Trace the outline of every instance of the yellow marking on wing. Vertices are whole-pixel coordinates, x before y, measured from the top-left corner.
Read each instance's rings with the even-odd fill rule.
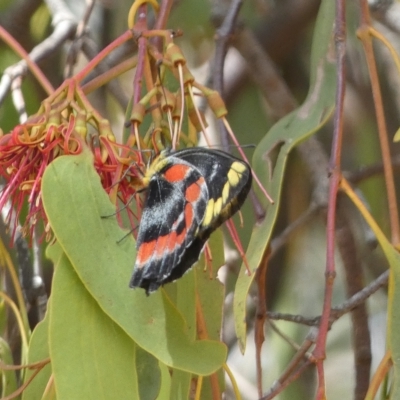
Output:
[[[230,183],[228,182],[226,182],[223,188],[222,193],[222,201],[225,205],[227,202],[229,197],[230,187]]]
[[[215,201],[213,213],[214,217],[220,214],[222,209],[222,198],[219,198]]]
[[[212,199],[210,199],[207,205],[204,218],[202,224],[204,226],[206,226],[210,224],[213,218],[214,214],[214,200]]]
[[[233,186],[237,186],[240,181],[240,179],[243,174],[247,169],[246,165],[240,162],[236,161],[234,162],[233,162],[228,173],[228,179],[229,183]]]
[[[231,165],[231,169],[233,169],[239,173],[243,173],[247,170],[247,166],[240,162],[236,161]]]
[[[237,186],[240,180],[240,176],[238,173],[238,172],[231,168],[228,173],[228,181],[231,186]]]

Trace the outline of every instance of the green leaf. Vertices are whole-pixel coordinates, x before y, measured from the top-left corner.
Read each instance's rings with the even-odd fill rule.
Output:
[[[209,267],[200,268],[196,268],[196,285],[199,307],[201,308],[207,333],[208,338],[218,340],[221,336],[222,325],[225,294],[225,288],[217,278],[218,270],[220,266],[224,265],[225,261],[222,230],[218,229],[211,237],[208,243],[212,256],[212,270],[210,275]],[[216,378],[206,377],[203,380],[201,395],[201,399],[208,399],[213,398],[211,379]],[[216,372],[218,385],[221,393],[225,390],[225,376],[223,368]],[[201,259],[204,266],[205,264],[205,258],[203,254]]]
[[[223,343],[208,340],[196,341],[190,340],[185,322],[180,313],[161,289],[147,297],[142,289],[133,290],[128,288],[135,255],[134,241],[130,236],[119,244],[116,242],[125,235],[125,231],[121,230],[115,218],[101,218],[114,213],[114,208],[100,184],[100,179],[93,167],[93,160],[90,153],[86,152],[77,156],[63,156],[52,162],[44,174],[42,185],[43,203],[52,228],[59,243],[85,287],[97,302],[102,310],[114,321],[141,347],[169,366],[201,375],[209,375],[221,367],[226,358],[226,347]]]
[[[56,267],[53,279],[53,287],[50,302],[49,345],[58,400],[80,399],[95,400],[117,398],[138,398],[138,389],[135,360],[135,344],[100,308],[97,303],[85,288],[74,270],[65,254]]]
[[[324,0],[321,5],[314,32],[312,56],[312,72],[309,92],[306,100],[299,108],[279,121],[267,134],[257,147],[253,159],[253,167],[265,187],[274,200],[274,204],[266,204],[267,215],[264,221],[254,228],[247,252],[247,259],[252,271],[251,278],[246,275],[246,266],[242,265],[239,277],[236,285],[234,299],[235,327],[241,350],[245,351],[246,339],[246,298],[256,270],[260,263],[264,254],[267,250],[279,208],[282,185],[288,155],[295,146],[320,129],[330,116],[334,106],[336,81],[335,76],[335,62],[333,50],[333,26],[335,13],[334,4],[331,0]],[[277,158],[272,159],[273,154]],[[264,198],[261,194],[258,198]]]
[[[175,283],[177,287],[176,294],[176,301],[174,302],[182,315],[186,323],[187,327],[187,333],[191,340],[195,340],[197,335],[196,316],[196,295],[195,272],[201,268],[201,263],[196,263],[196,265],[181,278]]]
[[[157,400],[169,400],[170,398],[171,382],[171,376],[169,368],[166,365],[159,361],[159,366],[161,373],[161,385],[159,395],[158,394]]]
[[[169,399],[180,400],[185,400],[190,398],[189,394],[192,374],[188,373],[184,371],[180,371],[175,369],[172,374],[171,385],[171,389]]]
[[[400,398],[400,255],[387,240],[385,246],[380,240],[380,243],[390,265],[389,288],[388,299],[389,297],[388,310],[388,348],[391,350],[393,363],[394,379],[392,387],[392,399]]]
[[[355,194],[346,181],[344,181],[341,186],[357,207],[373,231],[390,266],[388,298],[388,323],[387,334],[388,349],[391,353],[391,357],[393,362],[393,382],[391,386],[391,399],[395,399],[400,398],[400,306],[400,256],[399,252],[388,240],[361,200]]]
[[[1,370],[1,397],[4,397],[16,391],[18,387],[16,371],[8,370]],[[9,365],[13,365],[13,356],[10,347],[6,341],[0,336],[0,359],[4,364]]]
[[[204,255],[202,256],[200,265],[205,266],[202,268],[196,268],[196,285],[199,304],[202,310],[209,339],[218,340],[221,336],[221,332],[223,316],[223,311],[225,295],[225,289],[217,277],[218,270],[225,262],[222,231],[219,228],[211,237],[208,243],[212,256],[212,270],[210,275],[209,266],[205,265]]]
[[[140,400],[152,400],[156,399],[159,393],[161,384],[161,372],[159,366],[159,361],[154,357],[150,354],[139,347],[137,347],[136,354],[136,369],[138,378],[139,388]]]
[[[28,363],[31,364],[44,360],[49,357],[48,332],[49,310],[48,308],[44,319],[36,325],[35,329],[34,329],[30,339],[28,353]],[[41,400],[49,381],[52,373],[51,363],[48,363],[34,378],[24,391],[22,396],[22,400]],[[31,377],[35,370],[31,369],[27,369],[25,374],[24,383]]]
[[[184,318],[188,323],[189,334],[194,338],[197,336],[197,330],[200,325],[198,319],[202,320],[205,324],[201,328],[206,336],[210,339],[219,340],[221,336],[221,332],[224,298],[224,288],[217,278],[218,268],[224,264],[224,257],[223,238],[221,230],[217,230],[211,237],[208,243],[212,256],[212,267],[206,265],[204,252],[196,266],[176,282],[176,303]],[[192,379],[192,374],[174,369],[172,374],[170,399],[187,399],[189,396],[189,392]],[[201,392],[201,399],[207,399],[212,398],[212,394],[210,381],[210,377],[204,377]],[[221,392],[224,390],[224,377],[223,370],[221,369],[217,372],[218,382]]]

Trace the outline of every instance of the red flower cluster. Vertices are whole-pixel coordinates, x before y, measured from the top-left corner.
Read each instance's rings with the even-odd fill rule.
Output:
[[[121,201],[127,201],[136,190],[132,185],[132,179],[138,179],[135,166],[141,161],[140,154],[126,146],[116,144],[112,134],[95,136],[99,140],[86,144],[86,129],[82,130],[82,124],[76,121],[81,119],[71,112],[68,119],[63,118],[59,121],[45,122],[34,117],[25,124],[16,126],[11,132],[0,137],[0,174],[4,180],[3,188],[0,194],[0,209],[3,209],[7,202],[11,202],[6,221],[12,229],[12,237],[14,236],[22,208],[27,200],[28,210],[24,226],[24,234],[31,233],[37,221],[42,220],[47,224],[47,220],[43,208],[41,196],[41,182],[45,169],[56,158],[62,155],[75,155],[81,153],[84,147],[89,147],[94,155],[94,165],[101,178],[102,185],[108,193],[114,188]],[[119,153],[125,153],[124,159],[120,157]]]

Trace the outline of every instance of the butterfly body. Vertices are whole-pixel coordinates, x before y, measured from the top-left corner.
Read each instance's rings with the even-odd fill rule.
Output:
[[[251,187],[251,171],[247,163],[222,151],[199,148],[189,148],[176,151],[164,150],[153,160],[143,179],[143,183],[147,188],[147,195],[144,206],[137,239],[137,256],[130,287],[140,287],[146,290],[147,294],[158,289],[162,285],[180,278],[197,261],[202,250],[211,233],[234,214],[242,205]]]

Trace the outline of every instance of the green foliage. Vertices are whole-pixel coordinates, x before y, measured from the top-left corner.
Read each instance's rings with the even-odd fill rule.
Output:
[[[17,389],[18,383],[14,371],[3,371],[2,378],[2,391],[1,395],[4,397],[13,393]],[[0,337],[0,359],[6,364],[12,365],[12,353],[10,348],[8,344],[4,339]]]
[[[335,99],[335,64],[331,56],[331,40],[333,27],[334,7],[333,2],[325,1],[321,7],[318,18],[314,40],[312,59],[312,65],[313,69],[308,97],[299,108],[276,123],[257,147],[253,159],[253,168],[260,177],[266,188],[274,200],[274,204],[265,204],[267,211],[267,215],[263,222],[254,228],[247,252],[249,265],[253,267],[253,278],[256,269],[259,265],[269,243],[269,239],[276,220],[281,198],[281,193],[285,170],[289,154],[300,142],[319,130],[331,115]],[[246,340],[246,300],[252,281],[245,273],[247,267],[243,264],[235,289],[235,317],[236,331],[241,348],[245,350]]]
[[[135,358],[135,351],[136,345],[122,329],[100,309],[99,305],[86,289],[76,273],[66,255],[62,254],[55,266],[55,271],[53,279],[53,289],[50,301],[49,338],[49,347],[56,390],[58,399],[84,398],[89,399],[95,399],[124,398],[128,392],[133,398],[138,397],[138,387]]]
[[[49,308],[45,318],[40,322],[37,325],[31,336],[29,344],[28,363],[31,364],[44,360],[49,357],[49,337],[48,333],[49,327]],[[22,400],[40,400],[47,386],[51,376],[51,365],[49,364],[43,368],[24,391],[23,393]],[[28,369],[25,375],[25,383],[31,378],[34,373],[34,370]]]
[[[185,82],[178,81],[179,67],[202,63],[209,56],[215,29],[210,22],[213,10],[206,1],[189,0],[178,4],[167,23],[168,27],[185,31],[182,38],[171,37],[169,32],[156,38],[177,43],[189,52],[182,63],[161,63],[162,59],[170,61],[165,52],[156,48],[151,30],[136,36],[135,29],[125,32],[124,43],[139,38],[150,47],[91,82],[84,81],[97,66],[92,61],[78,73],[79,79],[66,80],[58,93],[44,101],[38,113],[13,140],[20,168],[10,162],[1,165],[5,175],[13,173],[11,194],[23,192],[25,205],[43,207],[55,240],[47,248],[47,256],[55,268],[45,317],[30,334],[20,288],[13,284],[20,296],[13,318],[9,319],[9,307],[15,304],[3,296],[0,306],[0,357],[4,364],[13,364],[12,334],[17,330],[9,320],[17,319],[17,327],[23,334],[21,363],[30,366],[21,370],[22,400],[98,399],[183,400],[197,396],[196,400],[218,399],[225,390],[225,374],[228,349],[221,339],[222,320],[235,327],[239,349],[254,359],[249,337],[256,337],[255,353],[260,354],[266,349],[266,368],[258,371],[257,382],[283,372],[295,352],[281,336],[265,329],[266,341],[250,330],[265,316],[263,307],[255,311],[256,319],[250,320],[252,307],[269,302],[261,293],[254,297],[255,281],[262,287],[257,271],[271,250],[271,240],[295,225],[297,214],[303,213],[312,195],[297,192],[309,184],[305,169],[293,156],[295,148],[330,124],[331,132],[337,82],[335,35],[335,1],[321,0],[312,38],[312,54],[306,71],[296,67],[303,88],[310,81],[307,97],[298,108],[272,126],[274,113],[268,114],[261,98],[262,93],[256,85],[247,85],[236,93],[228,117],[241,144],[255,144],[257,149],[246,149],[246,154],[252,154],[252,167],[275,203],[269,204],[257,186],[252,185],[260,204],[254,198],[243,207],[244,229],[238,232],[246,249],[246,262],[227,279],[237,279],[233,295],[233,316],[229,315],[230,298],[216,276],[225,259],[222,232],[214,232],[209,242],[211,262],[203,255],[195,267],[175,283],[169,284],[147,297],[142,289],[133,290],[128,287],[136,254],[134,237],[121,228],[113,214],[117,203],[126,203],[146,169],[147,153],[172,143],[167,120],[158,105],[168,89],[180,101],[178,89],[194,82],[191,77]],[[375,236],[381,253],[379,264],[390,266],[389,289],[383,302],[387,316],[387,359],[393,364],[392,375],[378,369],[371,388],[386,379],[393,399],[400,397],[400,269],[399,244],[392,244],[385,229],[390,222],[384,220],[393,204],[387,206],[385,179],[364,181],[360,186],[371,207],[376,222],[350,186],[345,186],[343,174],[340,195],[354,200],[351,209]],[[299,233],[308,235],[292,247],[289,239],[285,239],[288,250],[279,262],[279,272],[285,281],[280,290],[277,309],[302,317],[308,313],[320,314],[328,285],[324,276],[325,250],[325,220],[311,223]],[[126,104],[124,133],[120,144],[108,123],[86,96],[108,81],[125,86],[119,75],[135,67],[141,72],[118,101]],[[365,113],[356,124],[346,115],[340,117],[353,124],[351,142],[343,151],[343,169],[381,160],[379,137],[369,138],[376,130],[373,113]],[[42,40],[52,16],[43,5],[32,15],[27,29],[35,41]],[[361,11],[352,4],[348,6],[347,43],[350,55],[362,51],[362,45],[355,43]],[[303,376],[303,387],[297,382],[282,394],[282,399],[297,397],[308,398],[317,376],[310,367]],[[329,331],[330,343],[323,349],[329,357],[322,370],[339,347],[347,345],[347,354],[358,327],[354,322],[353,330],[339,344],[334,329]],[[256,13],[254,3],[248,2],[241,14],[237,35],[266,17]],[[0,124],[5,134],[16,125],[17,114],[9,98],[0,107]],[[183,111],[181,146],[195,143],[200,129]],[[22,86],[28,115],[39,108],[36,86],[29,79]],[[2,397],[19,389],[18,373],[5,368],[2,372]],[[332,304],[323,311],[325,316],[329,314],[329,308],[345,298],[346,285],[338,284],[336,279]],[[310,328],[292,324],[288,336],[294,341],[303,340]],[[18,60],[9,50],[1,49],[0,66],[2,70]],[[132,104],[147,93],[137,121],[132,118]],[[25,160],[32,160],[43,174],[33,179]],[[2,143],[4,159],[11,161],[8,136]],[[358,82],[350,82],[354,85],[348,93],[366,97]],[[207,97],[196,75],[194,95]],[[132,192],[116,191],[118,178],[129,186]],[[310,35],[300,50],[303,60],[308,57]],[[326,379],[327,393],[337,384],[337,376],[332,380]],[[370,68],[361,63],[354,81]],[[298,373],[294,369],[281,382],[283,386]],[[249,370],[241,353],[237,358],[243,370]],[[79,155],[81,138],[94,154],[87,149]],[[143,142],[139,146],[132,132],[136,129]],[[308,353],[296,358],[301,364],[312,350],[309,346]],[[273,2],[284,10],[289,1]],[[302,264],[313,264],[315,269],[306,272]],[[327,234],[329,244],[340,237]],[[326,193],[329,179],[327,175],[322,182]],[[133,213],[140,212],[140,203],[132,206]],[[341,254],[334,258],[338,265],[345,258]],[[318,388],[323,391],[326,383],[320,379]],[[105,59],[109,54],[103,50],[98,59]],[[30,340],[26,359],[25,337]],[[356,256],[368,257],[371,253],[366,251]],[[29,138],[20,148],[18,140]],[[357,105],[348,114],[358,114]],[[35,225],[31,218],[24,228]],[[394,60],[400,65],[399,57],[391,53]],[[267,275],[265,287],[272,288]],[[49,148],[56,159],[47,157]],[[310,364],[321,361],[312,356]],[[0,6],[1,11],[9,6],[7,2]],[[378,102],[371,96],[366,103]],[[275,260],[267,259],[268,269]],[[237,342],[230,340],[230,351]],[[5,279],[3,290],[9,290]],[[326,204],[318,204],[325,212]],[[59,143],[50,143],[55,136]],[[287,220],[280,226],[280,218]]]
[[[48,254],[56,266],[47,316],[37,327],[32,336],[29,352],[29,362],[37,361],[50,355],[53,376],[58,399],[83,398],[87,399],[114,398],[142,398],[168,398],[166,392],[171,392],[175,398],[184,398],[189,389],[192,375],[209,375],[221,368],[226,358],[226,346],[218,341],[222,315],[223,289],[217,281],[210,281],[207,272],[192,271],[176,284],[176,304],[161,290],[148,297],[141,291],[132,291],[127,284],[132,270],[134,247],[132,237],[117,243],[124,235],[114,218],[101,218],[112,213],[113,208],[101,186],[99,178],[93,167],[90,153],[86,152],[78,156],[61,157],[51,164],[44,175],[42,188],[44,205],[58,242],[49,247]],[[205,321],[212,340],[196,340],[195,318],[196,312],[196,286],[202,307],[207,300],[211,311],[216,310],[216,314]],[[27,391],[24,398],[40,398],[49,377],[49,366],[46,366]],[[172,375],[172,380],[168,380],[164,364],[176,370]],[[212,248],[221,248],[221,236],[217,235]],[[223,259],[221,251],[212,252],[220,263]],[[212,304],[207,299],[213,299]],[[211,285],[205,286],[206,281]]]

